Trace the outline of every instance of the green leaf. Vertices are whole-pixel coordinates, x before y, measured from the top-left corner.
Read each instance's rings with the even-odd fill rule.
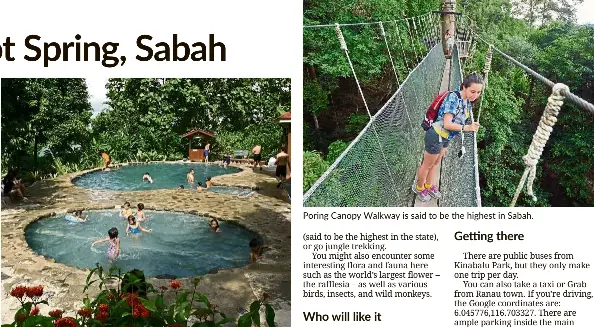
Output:
[[[205,295],[201,294],[198,295],[198,300],[203,303],[209,308],[211,307],[211,305],[208,299],[207,299]]]
[[[241,316],[240,317],[238,321],[238,327],[251,327],[252,323],[251,314],[249,313],[247,313]]]
[[[88,284],[89,282],[89,281],[94,273],[97,269],[98,268],[93,268],[93,270],[92,268],[87,276],[85,284]],[[86,291],[86,286],[85,289]]]
[[[265,312],[266,320],[268,327],[275,327],[275,314],[274,310],[270,304],[265,304]]]
[[[252,302],[252,304],[250,306],[250,310],[252,313],[255,312],[259,311],[261,303],[258,299],[257,301]]]
[[[166,307],[165,306],[164,300],[162,295],[158,295],[156,299],[155,300],[155,305],[158,310],[162,310]]]
[[[53,326],[53,319],[49,317],[39,316],[31,316],[24,322],[23,327],[32,327],[39,326],[44,327],[49,326]]]
[[[252,321],[252,322],[258,326],[260,326],[260,315],[259,311],[254,311],[251,313]]]
[[[189,293],[188,291],[181,291],[178,295],[176,299],[176,303],[180,304],[179,303],[188,301],[188,297]]]
[[[156,312],[158,311],[154,300],[148,300],[141,298],[139,298],[140,302],[150,311],[152,312]]]
[[[87,281],[87,282],[83,290],[83,292],[86,292],[91,285],[97,281],[99,280],[94,280],[90,282]]]

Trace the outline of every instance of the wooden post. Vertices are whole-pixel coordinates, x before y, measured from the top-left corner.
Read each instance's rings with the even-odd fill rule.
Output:
[[[446,40],[445,39],[446,31],[450,30],[451,36],[455,38],[455,28],[456,14],[447,14],[441,13],[441,23],[442,29],[441,33],[442,37],[442,46],[444,54],[447,54]],[[442,0],[442,12],[456,12],[456,0]]]

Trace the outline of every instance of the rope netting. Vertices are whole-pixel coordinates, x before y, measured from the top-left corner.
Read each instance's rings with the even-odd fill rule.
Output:
[[[342,154],[308,191],[304,196],[304,206],[326,207],[353,206],[411,206],[415,198],[410,190],[423,154],[423,130],[420,124],[429,105],[438,93],[445,62],[440,41],[411,72],[392,96],[374,116],[356,138]]]

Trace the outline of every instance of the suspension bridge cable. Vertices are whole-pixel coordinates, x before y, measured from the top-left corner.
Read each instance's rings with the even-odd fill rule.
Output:
[[[369,22],[349,23],[340,23],[340,26],[351,26],[368,25],[372,25],[382,23],[393,23],[409,19],[410,17],[408,18],[403,18],[394,20],[384,21]],[[304,25],[303,28],[320,28],[331,27],[335,27],[336,22],[335,24],[331,24],[309,25]],[[419,16],[414,16],[417,17],[422,17],[429,14],[429,13],[424,14]]]

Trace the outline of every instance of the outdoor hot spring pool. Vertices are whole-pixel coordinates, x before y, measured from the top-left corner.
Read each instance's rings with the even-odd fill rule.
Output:
[[[186,182],[186,176],[190,169],[194,168],[194,176],[195,182],[200,182],[204,185],[207,177],[211,177],[240,172],[242,170],[232,167],[224,167],[216,165],[211,165],[191,163],[150,163],[152,164],[133,165],[125,166],[105,171],[99,171],[85,174],[75,180],[74,184],[80,187],[94,189],[121,190],[127,191],[134,190],[175,189],[182,185],[186,188],[195,188],[196,184],[192,187]],[[153,180],[153,184],[143,180],[142,176],[148,172]]]
[[[98,210],[83,212],[90,217],[86,223],[71,223],[66,220],[64,215],[40,219],[28,227],[25,232],[26,239],[29,245],[36,253],[64,264],[81,268],[94,268],[98,262],[105,268],[114,265],[125,271],[137,268],[144,271],[147,276],[172,275],[176,277],[186,277],[206,274],[216,268],[229,268],[243,266],[249,264],[249,242],[254,235],[246,229],[220,220],[221,233],[214,233],[209,230],[210,218],[189,214],[160,211],[146,211],[147,221],[140,224],[147,229],[152,229],[152,233],[142,233],[138,236],[126,236],[125,231],[127,224],[124,218],[119,216],[119,210]],[[109,262],[107,256],[108,242],[90,246],[94,241],[108,236],[107,232],[112,226],[119,230],[120,246],[120,256],[113,264]]]

